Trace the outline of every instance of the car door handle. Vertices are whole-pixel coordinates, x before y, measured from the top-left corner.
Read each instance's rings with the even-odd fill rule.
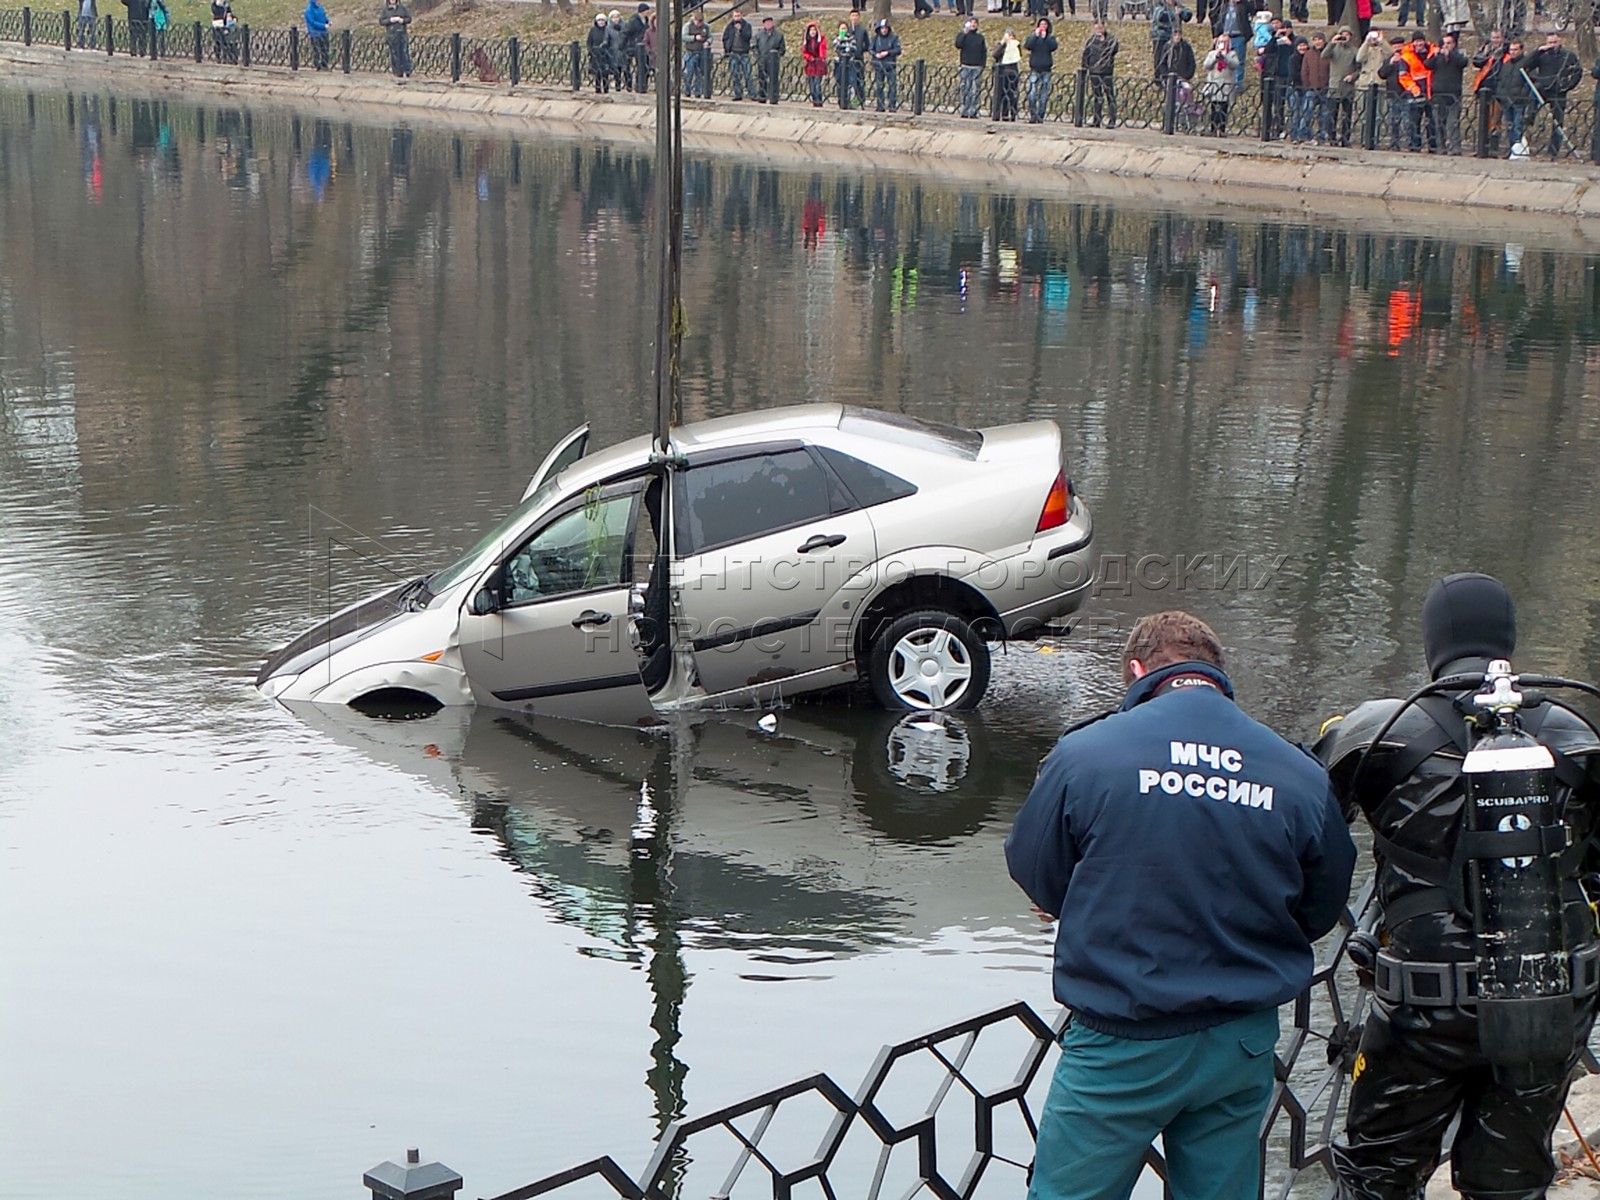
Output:
[[[612,618],[611,613],[590,609],[583,612],[571,621],[571,625],[575,628],[581,628],[588,625],[604,625],[610,622]]]
[[[798,548],[798,553],[809,553],[820,549],[836,547],[846,541],[846,535],[839,534],[828,536],[819,534],[810,538]]]

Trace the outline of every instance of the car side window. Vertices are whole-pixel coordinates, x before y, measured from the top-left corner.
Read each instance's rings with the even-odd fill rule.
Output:
[[[676,519],[679,553],[687,554],[743,541],[826,517],[834,510],[828,475],[804,447],[692,466],[684,475],[684,492]]]
[[[818,446],[817,450],[832,470],[837,474],[860,507],[868,507],[916,494],[917,486],[887,471],[830,447]]]
[[[557,516],[536,532],[506,560],[504,571],[504,603],[509,606],[602,587],[618,586],[623,582],[630,518],[637,494],[632,492],[592,500]]]

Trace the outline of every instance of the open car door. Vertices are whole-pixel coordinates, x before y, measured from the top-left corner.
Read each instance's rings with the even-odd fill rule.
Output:
[[[585,423],[561,439],[543,461],[530,480],[521,498],[525,499],[544,483],[584,456],[589,438],[590,426]]]
[[[652,720],[654,711],[640,674],[640,662],[631,631],[635,547],[654,540],[643,496],[647,480],[639,477],[593,489],[558,506],[498,561],[466,604],[459,627],[460,651],[473,692],[481,705],[522,709],[544,715],[621,724]]]

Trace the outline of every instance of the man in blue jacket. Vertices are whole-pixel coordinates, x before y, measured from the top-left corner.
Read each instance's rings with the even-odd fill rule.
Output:
[[[303,13],[309,44],[312,51],[313,68],[317,70],[329,70],[329,39],[330,19],[321,0],[309,0]]]
[[[1147,1147],[1162,1134],[1172,1195],[1180,1200],[1254,1198],[1261,1186],[1258,1129],[1273,1087],[1277,1009],[1307,988],[1315,965],[1311,943],[1333,928],[1345,906],[1355,859],[1354,844],[1321,764],[1237,708],[1217,636],[1205,623],[1187,613],[1167,611],[1139,620],[1123,651],[1124,681],[1131,685],[1119,710],[1069,728],[1046,760],[1006,842],[1009,872],[1038,906],[1057,919],[1054,996],[1073,1011],[1039,1127],[1029,1200],[1127,1198]]]

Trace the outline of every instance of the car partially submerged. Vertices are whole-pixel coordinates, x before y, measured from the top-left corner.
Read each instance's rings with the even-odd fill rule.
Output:
[[[759,704],[866,679],[879,701],[890,708],[963,709],[976,705],[988,685],[991,642],[1034,636],[1081,605],[1091,579],[1092,520],[1063,466],[1060,432],[1049,420],[970,430],[850,406],[815,404],[711,420],[674,429],[670,457],[643,436],[589,455],[587,425],[557,444],[508,516],[457,562],[348,607],[291,642],[262,666],[256,684],[270,698],[340,704],[432,707],[475,703],[568,717],[633,722],[675,709]]]

